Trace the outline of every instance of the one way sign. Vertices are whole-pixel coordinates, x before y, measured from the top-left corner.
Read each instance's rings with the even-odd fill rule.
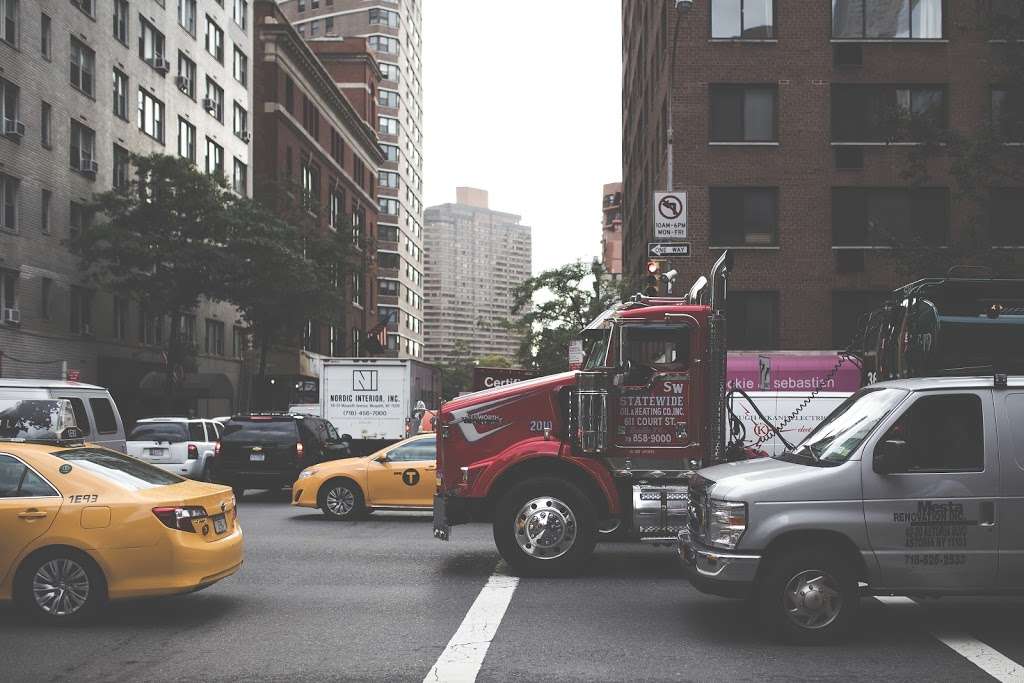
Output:
[[[691,244],[688,242],[677,242],[673,243],[657,242],[650,242],[648,245],[648,258],[683,257],[689,257]]]

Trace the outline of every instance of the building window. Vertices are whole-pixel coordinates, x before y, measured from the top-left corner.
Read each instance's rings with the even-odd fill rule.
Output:
[[[376,35],[372,35],[367,38],[367,44],[370,49],[379,52],[390,54],[399,54],[399,43],[397,39],[389,36]]]
[[[238,26],[246,31],[247,25],[248,0],[233,0],[232,9],[232,16],[233,20]]]
[[[381,269],[398,270],[400,267],[400,255],[397,253],[380,251],[378,254],[378,264]]]
[[[301,13],[305,11],[306,7],[305,2],[305,0],[297,0],[297,12]]]
[[[400,151],[398,146],[394,145],[381,143],[379,146],[387,162],[398,163],[399,161],[399,155]]]
[[[302,188],[304,204],[309,208],[314,210],[318,208],[320,204],[320,170],[317,165],[307,161],[302,164],[301,172]]]
[[[223,356],[225,352],[225,323],[216,320],[206,319],[205,354]]]
[[[129,310],[129,303],[128,299],[118,296],[113,296],[113,335],[115,339],[123,341],[127,340],[127,334]]]
[[[352,328],[352,339],[351,350],[354,357],[360,356],[361,352],[362,332],[357,328]]]
[[[324,32],[325,36],[330,36],[335,35],[334,17],[326,17],[324,20]]]
[[[397,172],[387,171],[380,171],[378,178],[379,187],[399,190],[399,175]]]
[[[41,193],[41,222],[40,226],[42,234],[49,234],[52,215],[52,191],[43,189]]]
[[[834,246],[862,247],[869,246],[896,246],[900,247],[937,246],[946,244],[949,225],[949,193],[947,188],[876,188],[846,187],[832,189],[832,242]]]
[[[139,55],[141,59],[155,69],[160,69],[165,63],[165,42],[164,35],[145,19],[140,16]]]
[[[928,136],[929,132],[944,129],[947,121],[946,93],[944,87],[932,85],[910,86],[833,84],[831,94],[832,140],[836,142],[872,142],[919,141]]]
[[[395,136],[398,135],[399,123],[398,119],[392,117],[382,116],[378,116],[378,132],[382,134]]]
[[[223,31],[208,14],[206,18],[205,47],[207,52],[216,58],[219,63],[223,64],[224,48],[224,36]]]
[[[343,190],[339,189],[332,189],[330,193],[329,204],[329,227],[336,230],[342,226],[345,202],[345,194]]]
[[[400,79],[400,69],[396,64],[383,63],[379,64],[382,74],[383,80],[398,82]]]
[[[391,296],[395,297],[399,296],[400,282],[395,280],[380,279],[382,280],[378,280],[378,294],[384,296]]]
[[[72,286],[70,294],[70,330],[73,334],[88,335],[92,335],[92,304],[93,296],[92,292],[83,288]]]
[[[725,85],[717,84],[711,86],[711,140],[718,142],[767,142],[777,140],[776,123],[776,88],[767,86],[739,85]]]
[[[72,169],[78,171],[86,173],[95,173],[95,132],[90,128],[73,119],[70,125],[69,165]]]
[[[399,231],[398,226],[378,225],[378,237],[381,242],[392,242],[397,244],[399,240]]]
[[[233,132],[237,137],[242,138],[244,134],[248,132],[248,114],[246,110],[240,106],[238,102],[235,100],[233,110]]]
[[[196,19],[197,13],[196,0],[178,0],[178,24],[194,37],[196,34]]]
[[[365,165],[361,158],[354,157],[353,162],[353,176],[354,180],[359,187],[364,187],[365,173]]]
[[[381,198],[378,200],[379,206],[379,210],[382,215],[398,217],[399,213],[399,204],[398,200],[390,198]]]
[[[234,48],[233,73],[234,79],[243,85],[247,85],[248,67],[248,60],[247,55],[236,46]]]
[[[92,18],[95,18],[95,5],[94,0],[75,0],[72,4],[78,8],[83,13]]]
[[[234,162],[232,180],[232,187],[233,191],[242,196],[247,196],[247,165],[235,157]]]
[[[852,39],[941,39],[943,35],[943,0],[833,0],[833,38]]]
[[[94,96],[95,52],[73,37],[70,40],[70,82],[73,87],[90,97]]]
[[[0,38],[11,45],[17,45],[19,13],[19,0],[0,0],[0,16],[3,22]]]
[[[331,156],[340,166],[344,167],[344,143],[342,137],[332,127],[331,132]]]
[[[20,122],[19,112],[20,96],[20,89],[12,83],[0,77],[0,123],[2,127],[0,134],[2,134],[9,130],[16,130],[16,124]]]
[[[310,134],[314,139],[319,139],[319,127],[320,115],[318,110],[313,102],[308,97],[303,96],[303,126]]]
[[[224,152],[223,147],[214,142],[211,138],[206,137],[206,146],[205,169],[207,174],[222,176],[224,175]]]
[[[116,189],[122,189],[128,187],[130,166],[130,153],[125,149],[115,144],[113,146],[113,187]]]
[[[248,333],[243,327],[233,326],[233,352],[232,354],[234,358],[243,358],[248,346]]]
[[[215,118],[220,122],[223,122],[224,98],[224,91],[218,84],[209,77],[206,78],[206,93],[203,105],[209,114]]]
[[[772,350],[778,348],[778,292],[753,292],[732,290],[729,295],[726,305],[729,324],[727,328],[727,345],[730,350]]]
[[[399,13],[389,10],[372,7],[369,11],[369,23],[372,25],[383,25],[392,28],[398,28],[400,21]]]
[[[777,244],[778,236],[778,188],[722,187],[710,187],[711,241],[712,246],[769,246]]]
[[[114,0],[113,5],[113,35],[118,41],[127,46],[129,35],[129,5],[128,0]]]
[[[141,309],[139,317],[139,338],[142,343],[146,345],[157,346],[162,346],[163,342],[163,320],[162,316],[150,314],[145,309]]]
[[[50,104],[46,102],[41,102],[40,127],[41,143],[45,148],[50,148],[52,144],[52,108]]]
[[[116,116],[127,121],[129,116],[128,111],[128,75],[115,68],[113,70],[113,111]]]
[[[774,13],[773,0],[712,0],[711,25],[711,38],[722,39],[769,39],[774,37]]]
[[[196,81],[197,75],[196,64],[180,50],[178,53],[178,79],[176,83],[179,90],[195,101],[196,93]]]
[[[73,238],[80,234],[82,230],[88,228],[92,221],[92,216],[90,211],[80,203],[72,201],[69,205],[69,236]]]
[[[19,213],[18,208],[18,194],[20,181],[14,177],[3,174],[0,174],[0,207],[2,207],[2,215],[0,215],[0,227],[12,231],[17,230]]]
[[[14,272],[8,271],[0,270],[0,307],[7,309],[17,309],[17,286],[18,274]]]
[[[52,21],[49,15],[41,13],[40,38],[40,45],[41,55],[49,61],[52,57]],[[0,0],[1,5],[4,0]]]
[[[993,87],[991,91],[991,110],[992,124],[1003,140],[1016,142],[1024,141],[1024,92],[1017,88],[1012,89]]]
[[[845,349],[849,347],[854,337],[860,330],[863,317],[877,309],[889,296],[889,292],[868,290],[848,291],[837,290],[832,292],[832,349]]]
[[[178,137],[178,155],[194,163],[196,160],[196,128],[185,119],[179,116]]]
[[[399,105],[399,94],[396,92],[382,89],[378,91],[378,105],[382,107],[393,108],[397,108]]]
[[[164,104],[140,87],[138,93],[138,128],[150,137],[162,143],[164,142]]]
[[[363,305],[363,281],[362,274],[358,272],[352,272],[352,302],[354,305],[361,306]]]
[[[1024,188],[997,188],[992,190],[991,195],[990,230],[990,240],[993,245],[1000,246],[1024,246],[1024,204]]]
[[[319,20],[314,19],[308,23],[309,29],[309,35],[311,38],[316,36],[318,32],[319,26]]]

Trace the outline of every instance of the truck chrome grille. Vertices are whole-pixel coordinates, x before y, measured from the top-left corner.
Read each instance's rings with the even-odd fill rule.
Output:
[[[601,454],[607,449],[608,443],[607,401],[608,391],[607,386],[608,382],[607,375],[602,372],[579,372],[577,393],[578,407],[577,415],[579,444],[582,451],[587,454]]]

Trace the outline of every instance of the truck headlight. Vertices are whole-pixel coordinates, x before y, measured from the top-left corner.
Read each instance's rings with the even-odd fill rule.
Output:
[[[731,550],[735,548],[746,529],[747,517],[747,503],[711,499],[709,509],[707,535],[708,542],[711,546]]]
[[[304,470],[300,472],[298,479],[301,480],[313,476],[318,473],[318,468],[310,468]]]

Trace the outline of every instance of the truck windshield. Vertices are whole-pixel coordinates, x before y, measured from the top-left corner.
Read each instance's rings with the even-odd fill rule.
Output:
[[[793,462],[805,462],[810,461],[824,465],[836,465],[847,461],[869,434],[909,393],[903,390],[887,388],[865,388],[854,394],[838,407],[792,451],[786,451],[775,458]]]
[[[583,336],[584,354],[585,359],[584,366],[584,370],[593,370],[598,369],[604,366],[607,352],[610,329],[592,330],[585,331]]]

